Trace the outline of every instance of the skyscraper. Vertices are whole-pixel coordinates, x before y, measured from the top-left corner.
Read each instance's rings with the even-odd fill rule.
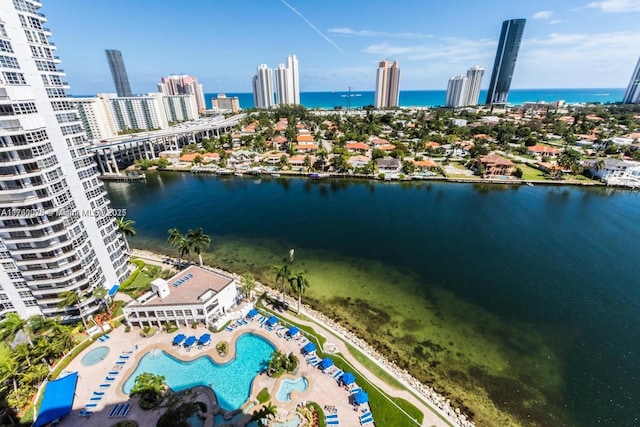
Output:
[[[445,107],[458,107],[465,106],[468,95],[468,81],[467,77],[460,75],[450,78],[448,83]]]
[[[132,94],[126,70],[121,51],[117,50],[105,50],[117,94],[120,97],[131,97]]]
[[[257,74],[253,76],[252,84],[253,90],[254,104],[255,108],[271,108],[275,106],[273,84],[273,74],[272,69],[268,68],[266,64],[261,64],[257,69]]]
[[[467,93],[465,103],[465,105],[469,106],[473,106],[478,105],[481,82],[485,71],[482,67],[478,66],[474,66],[468,70],[466,75],[467,79]]]
[[[298,62],[295,55],[289,55],[287,59],[287,65],[281,64],[278,67],[275,71],[276,99],[278,105],[295,104],[300,104],[299,83],[298,66]]]
[[[623,104],[640,103],[640,58],[637,63],[624,96],[622,102]]]
[[[486,101],[487,105],[500,104],[506,104],[513,74],[526,22],[526,19],[514,19],[503,22],[501,33],[498,45]]]
[[[397,61],[394,61],[390,66],[388,61],[381,61],[377,70],[376,77],[375,104],[374,103],[375,108],[382,108],[397,107],[399,103],[400,69]]]
[[[198,83],[198,78],[185,75],[169,75],[171,76],[161,78],[161,82],[157,84],[159,92],[160,92],[167,96],[172,95],[194,95],[196,100],[198,112],[200,113],[206,109],[203,89],[202,85]]]
[[[3,112],[0,122],[0,256],[0,317],[12,311],[25,318],[33,315],[58,316],[64,321],[77,321],[81,313],[86,316],[97,311],[101,303],[91,294],[97,287],[110,287],[127,278],[128,258],[123,239],[120,234],[102,184],[97,178],[97,170],[92,155],[87,152],[87,139],[71,99],[66,96],[67,83],[63,81],[64,73],[58,68],[60,61],[55,55],[56,46],[49,41],[50,30],[42,26],[47,20],[39,11],[40,2],[29,0],[12,1],[2,0],[0,4],[0,37],[4,60],[0,66],[3,82],[0,86],[0,107]],[[81,312],[76,307],[58,308],[62,293],[66,291],[77,292],[81,298]]]

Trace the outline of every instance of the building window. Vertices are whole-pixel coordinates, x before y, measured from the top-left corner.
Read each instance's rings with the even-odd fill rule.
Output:
[[[0,66],[3,67],[8,68],[12,68],[16,69],[20,67],[16,58],[2,55],[0,55]]]
[[[6,84],[11,85],[26,85],[26,81],[24,77],[24,74],[20,73],[10,72],[5,72],[3,73]]]
[[[2,52],[13,53],[13,50],[10,42],[4,40],[0,40],[0,51]]]

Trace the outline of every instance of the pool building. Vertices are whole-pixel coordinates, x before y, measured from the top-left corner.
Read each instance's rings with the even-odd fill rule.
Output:
[[[143,295],[123,308],[125,318],[130,325],[143,327],[148,326],[160,326],[166,322],[189,326],[195,322],[211,327],[217,319],[237,304],[239,294],[236,280],[232,277],[215,272],[196,266],[191,266],[167,280],[158,278],[151,283],[152,287],[151,291]]]

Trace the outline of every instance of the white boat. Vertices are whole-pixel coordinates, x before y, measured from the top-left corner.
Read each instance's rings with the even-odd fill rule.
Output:
[[[280,174],[278,173],[271,173],[271,176],[276,178],[280,177]]]
[[[234,175],[238,177],[243,177],[243,173],[241,172],[235,172]]]
[[[535,186],[534,185],[534,184],[530,182],[526,182],[527,185],[531,187]]]

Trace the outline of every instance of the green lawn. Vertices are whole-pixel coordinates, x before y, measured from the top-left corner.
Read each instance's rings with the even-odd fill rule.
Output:
[[[523,171],[523,175],[522,179],[530,181],[541,180],[545,180],[544,176],[544,172],[541,171],[525,164],[517,164],[515,165]]]

